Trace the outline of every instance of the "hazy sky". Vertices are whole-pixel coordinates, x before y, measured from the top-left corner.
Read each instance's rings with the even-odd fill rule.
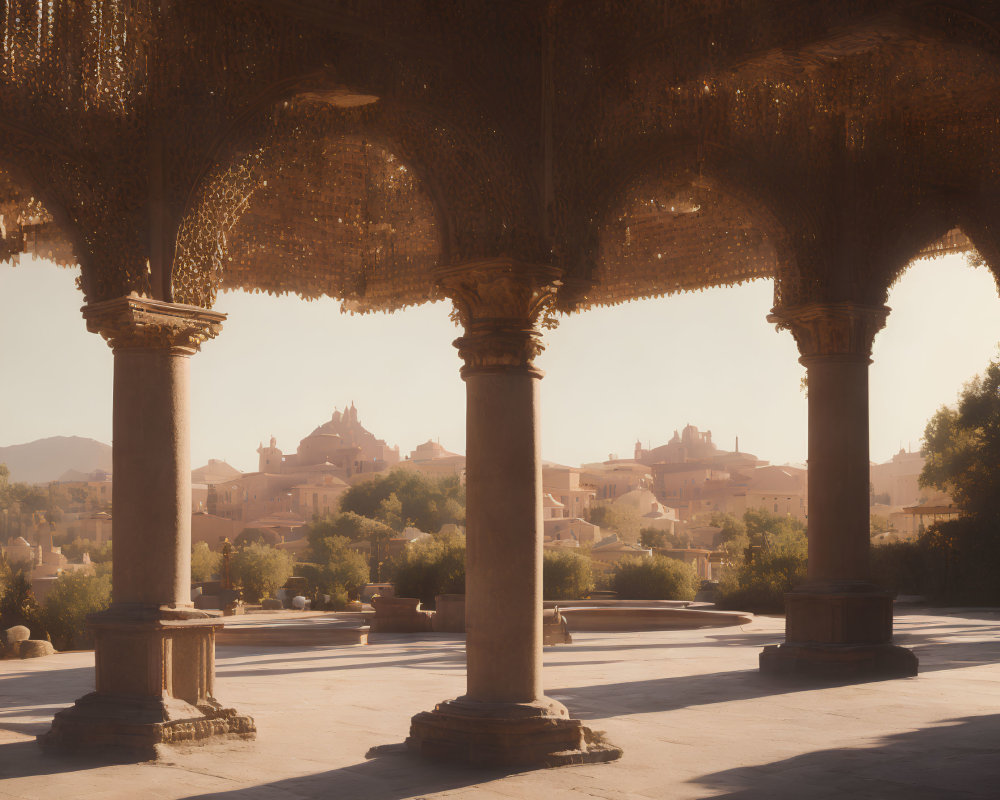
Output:
[[[730,449],[738,435],[741,449],[776,463],[802,463],[806,455],[806,402],[798,384],[803,374],[790,333],[778,333],[764,320],[772,301],[772,283],[766,281],[595,310],[563,319],[558,329],[546,334],[547,350],[541,358],[543,457],[566,465],[631,455],[636,439],[658,446],[687,423],[712,431],[716,443]],[[389,315],[342,316],[337,302],[238,293],[222,295],[216,308],[230,315],[222,334],[192,359],[192,465],[218,457],[243,470],[256,470],[258,443],[273,434],[287,452],[337,408],[355,402],[363,425],[406,453],[431,437],[454,451],[464,451],[464,389],[452,341],[458,333],[443,302]],[[989,272],[969,269],[958,255],[914,265],[891,294],[889,325],[876,339],[871,377],[871,458],[886,461],[900,446],[918,447],[926,420],[941,404],[953,402],[962,385],[995,357],[1000,339],[1000,303]],[[112,353],[98,336],[87,333],[79,309],[83,299],[74,284],[76,272],[25,259],[19,267],[0,266],[0,447],[54,435],[76,435],[111,441]]]

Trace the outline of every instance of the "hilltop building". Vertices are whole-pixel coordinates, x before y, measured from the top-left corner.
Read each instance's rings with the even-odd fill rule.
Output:
[[[276,440],[272,436],[267,448],[262,444],[258,447],[259,461],[259,472],[269,474],[285,474],[316,471],[331,465],[339,472],[338,477],[347,479],[356,474],[380,472],[400,462],[399,447],[389,447],[384,440],[378,439],[360,424],[357,410],[353,403],[342,413],[335,409],[330,420],[316,428],[300,442],[295,454],[284,454],[276,445]]]
[[[435,477],[443,477],[457,475],[464,478],[466,460],[464,455],[448,451],[438,442],[428,440],[415,448],[399,465],[408,468],[414,469],[424,474]]]

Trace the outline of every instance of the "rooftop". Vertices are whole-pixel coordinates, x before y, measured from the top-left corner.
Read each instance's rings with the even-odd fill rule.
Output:
[[[218,647],[218,697],[254,717],[260,732],[257,741],[178,751],[159,763],[114,766],[43,756],[32,737],[46,729],[51,715],[93,687],[93,652],[71,652],[37,660],[0,662],[0,798],[222,798],[236,800],[327,797],[397,800],[413,797],[502,798],[769,798],[995,798],[1000,769],[995,746],[1000,734],[1000,611],[922,609],[896,616],[896,639],[918,653],[922,673],[916,678],[840,686],[776,682],[755,671],[760,647],[782,640],[782,619],[758,616],[749,626],[689,631],[574,634],[574,643],[544,649],[547,692],[626,751],[620,762],[509,774],[428,763],[397,750],[366,760],[368,747],[403,742],[411,715],[464,691],[463,640],[450,635],[375,635],[371,645],[292,648]]]

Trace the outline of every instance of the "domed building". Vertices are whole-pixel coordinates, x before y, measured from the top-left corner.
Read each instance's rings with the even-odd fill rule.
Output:
[[[352,404],[342,412],[335,409],[330,420],[320,425],[301,441],[294,455],[285,455],[276,445],[276,440],[272,436],[268,448],[262,445],[258,448],[260,473],[281,474],[308,472],[330,473],[345,480],[357,474],[380,472],[400,462],[399,446],[389,447],[385,441],[377,438],[360,424],[356,407]]]

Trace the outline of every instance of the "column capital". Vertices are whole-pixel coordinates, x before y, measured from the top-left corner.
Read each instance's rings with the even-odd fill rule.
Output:
[[[134,294],[87,305],[81,309],[89,331],[100,334],[114,351],[126,349],[145,349],[166,350],[175,355],[191,355],[198,351],[202,343],[218,335],[226,315],[195,306],[169,303],[142,297]]]
[[[801,355],[800,362],[806,365],[810,359],[825,358],[853,361],[870,361],[874,337],[884,326],[890,309],[885,306],[869,306],[846,302],[832,303],[814,303],[774,308],[767,318],[768,322],[774,323],[779,330],[789,330],[795,338]]]
[[[554,304],[562,272],[557,268],[545,265],[523,263],[503,258],[497,258],[437,270],[436,278],[438,288],[454,302],[453,318],[465,328],[465,335],[454,341],[465,364],[462,370],[463,377],[478,372],[525,371],[540,377],[542,373],[534,367],[533,361],[544,349],[539,328],[555,328],[555,321],[549,317]]]

